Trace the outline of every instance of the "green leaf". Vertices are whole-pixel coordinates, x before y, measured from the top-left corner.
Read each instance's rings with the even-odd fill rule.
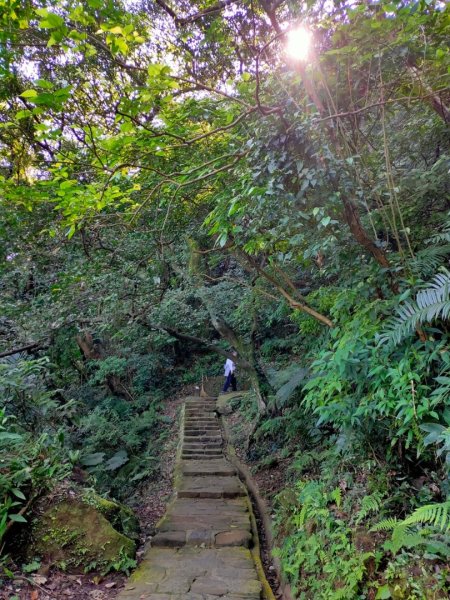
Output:
[[[15,442],[22,441],[24,437],[19,434],[7,432],[0,432],[0,441],[1,441],[7,440],[11,442]]]
[[[20,94],[21,97],[26,98],[33,98],[37,96],[38,94],[39,93],[35,90],[33,89],[29,89]]]
[[[378,589],[376,597],[376,600],[386,600],[392,598],[391,594],[390,589],[388,585],[384,585],[379,588]]]
[[[7,516],[11,521],[21,523],[27,523],[27,521],[22,515],[18,514],[11,514]]]
[[[58,15],[54,13],[48,13],[45,18],[45,19],[40,22],[39,25],[40,28],[50,29],[59,27],[64,24],[64,19]]]
[[[18,111],[15,116],[16,119],[19,120],[32,116],[32,112],[30,110],[26,109],[23,110],[19,111]]]
[[[103,452],[97,452],[99,453],[94,453],[83,456],[80,461],[82,465],[87,466],[96,466],[100,464],[104,461],[105,453]]]
[[[50,82],[46,80],[42,79],[38,79],[33,83],[38,86],[44,89],[51,89],[53,88],[53,84]]]
[[[129,458],[126,450],[120,450],[112,457],[106,462],[105,466],[105,470],[112,471],[116,470],[128,462]]]
[[[26,498],[22,491],[17,488],[14,488],[11,490],[13,494],[17,497],[22,500],[26,500]]]

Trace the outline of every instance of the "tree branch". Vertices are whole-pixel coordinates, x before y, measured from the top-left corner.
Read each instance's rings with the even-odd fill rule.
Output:
[[[6,351],[0,353],[0,358],[2,358],[22,352],[25,352],[34,349],[38,349],[48,347],[46,346],[45,346],[44,342],[32,342],[32,343]]]
[[[244,358],[237,357],[216,345],[198,337],[183,333],[171,327],[157,324],[149,324],[145,322],[140,322],[143,324],[154,330],[164,331],[179,340],[199,344],[224,357],[233,360],[236,364],[244,369],[248,369],[252,367]]]
[[[203,17],[207,16],[213,13],[218,12],[230,5],[236,2],[236,0],[224,0],[218,2],[214,5],[198,12],[188,17],[182,18],[175,18],[177,24],[182,25],[195,22]]]

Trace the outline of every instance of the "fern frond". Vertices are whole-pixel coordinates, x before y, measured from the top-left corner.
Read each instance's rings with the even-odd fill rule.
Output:
[[[28,356],[26,352],[20,352],[0,359],[0,364],[10,365],[14,366],[23,361],[27,360]]]
[[[386,548],[390,550],[395,554],[403,547],[412,548],[424,544],[428,544],[438,552],[445,554],[448,550],[448,543],[434,539],[437,533],[447,534],[450,530],[450,501],[442,503],[422,506],[418,508],[402,522],[395,519],[387,519],[375,525],[370,531],[387,531],[392,530],[391,541],[386,543]],[[433,529],[423,527],[428,524]]]
[[[296,389],[308,378],[309,373],[308,369],[301,367],[297,367],[293,372],[290,377],[288,381],[277,390],[276,395],[276,404],[278,408],[283,408],[287,403],[293,394]]]
[[[442,245],[431,246],[417,252],[415,258],[410,261],[409,265],[412,271],[418,275],[427,276],[431,275],[436,269],[442,265],[450,254],[450,243]],[[450,236],[450,230],[449,232],[449,238]]]
[[[450,243],[450,218],[441,226],[441,231],[425,241],[426,245],[435,245],[445,243]]]
[[[335,503],[339,509],[342,503],[342,494],[341,489],[338,487],[331,492],[330,497]]]
[[[395,554],[402,548],[406,548],[410,549],[428,543],[428,539],[423,535],[419,533],[399,533],[396,539],[392,538],[392,549]]]
[[[395,518],[388,518],[378,523],[372,527],[370,531],[376,532],[379,531],[390,531],[397,527],[399,523],[399,521]]]
[[[448,320],[450,316],[450,272],[446,269],[444,272],[435,276],[427,288],[418,292],[415,301],[410,302],[406,301],[397,308],[397,316],[390,319],[387,324],[385,331],[381,334],[379,339],[383,343],[390,341],[397,345],[405,337],[413,332],[418,325],[435,321],[439,319]]]
[[[427,244],[435,244],[450,243],[450,229],[447,229],[440,233],[433,236],[433,237],[426,241]]]
[[[356,518],[356,523],[360,523],[363,519],[371,513],[378,513],[380,510],[382,502],[382,495],[378,492],[374,492],[373,494],[366,496],[362,499],[361,505]]]
[[[450,529],[450,501],[442,503],[422,506],[417,509],[408,517],[403,522],[405,525],[410,526],[416,524],[423,524],[427,523],[432,525],[443,532],[448,532]]]

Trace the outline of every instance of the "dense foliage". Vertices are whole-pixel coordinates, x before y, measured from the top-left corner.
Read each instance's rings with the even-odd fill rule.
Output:
[[[10,531],[28,519],[35,498],[79,469],[102,494],[125,498],[156,474],[165,421],[160,407],[176,387],[221,373],[221,359],[237,348],[239,371],[246,374],[252,390],[242,410],[251,421],[248,454],[256,462],[274,454],[291,462],[290,476],[276,503],[279,551],[286,574],[300,598],[444,598],[448,592],[448,515],[450,447],[450,287],[449,104],[449,5],[438,0],[361,2],[227,1],[0,1],[0,310],[0,452],[0,544],[7,544]],[[305,62],[286,54],[287,32],[301,25],[312,31],[312,45]]]

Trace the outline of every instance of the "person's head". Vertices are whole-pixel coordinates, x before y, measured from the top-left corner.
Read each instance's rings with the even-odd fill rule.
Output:
[[[237,356],[237,351],[233,350],[232,353],[233,356]]]

